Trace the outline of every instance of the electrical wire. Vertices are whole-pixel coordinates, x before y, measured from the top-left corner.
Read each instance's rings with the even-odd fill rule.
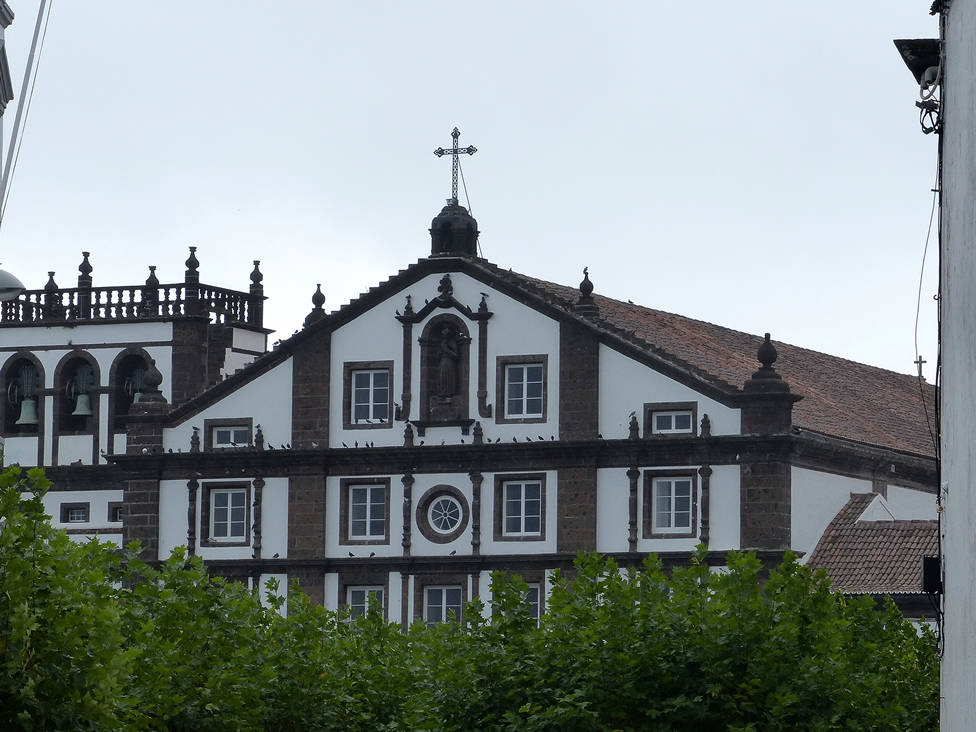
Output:
[[[469,214],[473,217],[473,210],[471,206],[470,201],[466,187],[466,184],[463,173],[463,169],[461,165],[460,158],[458,158],[458,167],[465,195],[465,197]],[[483,254],[480,243],[480,232],[477,240],[478,256],[483,258]]]
[[[922,360],[919,352],[918,337],[925,265],[939,198],[939,190],[940,166],[937,165],[936,181],[932,190],[933,195],[932,204],[923,253],[919,279],[914,330],[914,341],[916,360],[918,367],[918,382],[930,438],[933,442],[933,449],[937,455],[939,450],[937,437],[930,418],[925,396],[924,383],[921,366]]]
[[[32,99],[47,32],[53,1],[48,4],[41,38],[30,83],[30,89],[25,105],[23,125],[18,135],[14,159],[8,176],[6,190],[2,192],[3,198],[0,204],[0,225],[2,225],[12,185],[13,178],[16,171],[17,165],[31,106]]]

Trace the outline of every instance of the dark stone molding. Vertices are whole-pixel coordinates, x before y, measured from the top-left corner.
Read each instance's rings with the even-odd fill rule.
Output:
[[[636,466],[632,466],[627,472],[629,483],[628,512],[628,547],[630,552],[636,552],[638,543],[638,523],[639,519],[638,508],[638,499],[639,481],[641,473],[640,469]]]
[[[698,473],[701,479],[701,498],[700,513],[701,517],[700,530],[700,542],[707,547],[709,543],[710,533],[710,478],[713,472],[709,465],[704,465],[699,469]]]
[[[260,559],[262,550],[262,514],[263,490],[265,483],[262,477],[258,476],[252,481],[252,498],[253,496],[252,509],[253,522],[252,531],[252,557],[255,559]]]
[[[197,498],[199,486],[199,482],[194,478],[187,482],[188,495],[187,518],[187,552],[189,557],[196,555],[197,527]]]
[[[445,484],[438,484],[427,490],[417,502],[416,513],[416,524],[419,531],[427,540],[437,544],[450,544],[462,536],[471,520],[471,510],[467,499],[462,492],[453,486]],[[449,496],[459,503],[462,515],[458,524],[450,533],[443,533],[436,530],[429,524],[428,511],[432,503],[443,494]]]
[[[642,539],[686,539],[698,536],[698,513],[699,509],[698,492],[698,470],[693,468],[684,468],[678,469],[653,467],[643,469],[644,485],[642,529]],[[655,530],[654,525],[654,493],[653,488],[654,480],[661,478],[687,478],[691,480],[691,508],[690,527],[688,531],[682,531],[670,532]]]
[[[559,391],[558,395],[559,413],[559,440],[584,440],[596,438],[599,432],[599,340],[593,332],[580,325],[563,324],[559,325]]]
[[[390,545],[392,540],[391,533],[391,478],[383,476],[369,477],[364,476],[357,478],[340,478],[340,487],[338,526],[339,544],[343,546],[350,545]],[[385,490],[384,538],[350,538],[350,512],[351,498],[350,494],[353,487],[375,487],[381,485]]]
[[[298,560],[281,558],[273,559],[208,560],[207,565],[213,575],[222,575],[228,568],[250,571],[256,568],[260,573],[317,574],[351,572],[400,572],[404,577],[404,587],[410,576],[435,575],[439,571],[449,574],[462,574],[472,575],[482,572],[500,571],[518,573],[523,571],[562,570],[572,569],[579,553],[574,551],[542,554],[508,555],[478,555],[353,558],[329,558]],[[692,552],[688,551],[654,552],[661,560],[665,571],[691,566]],[[647,553],[607,552],[601,555],[613,560],[622,568],[642,566]],[[781,564],[787,550],[777,549],[759,549],[754,552],[767,570]],[[703,562],[708,566],[725,566],[727,551],[708,551]]]
[[[766,436],[730,435],[705,438],[677,437],[666,440],[615,440],[547,441],[362,448],[358,449],[230,450],[198,454],[157,452],[106,456],[120,477],[186,480],[186,475],[199,472],[202,478],[224,478],[229,467],[253,475],[260,471],[266,478],[310,474],[331,474],[347,476],[386,474],[508,471],[514,464],[527,471],[553,470],[566,466],[589,465],[601,468],[664,465],[733,465],[762,458],[789,461],[795,466],[869,480],[877,479],[880,470],[891,477],[889,482],[934,493],[937,480],[935,461],[804,432],[799,434]],[[56,474],[68,477],[100,468],[60,468]]]
[[[547,488],[546,472],[535,473],[513,472],[511,473],[495,473],[494,481],[493,538],[495,542],[541,542],[546,540],[547,518],[546,520]],[[541,486],[541,506],[540,531],[538,535],[516,536],[509,536],[504,533],[504,485],[509,482],[538,482]]]
[[[481,501],[482,493],[483,475],[478,472],[473,472],[469,475],[472,486],[471,519],[472,529],[472,537],[471,541],[472,549],[472,554],[476,555],[480,554],[481,536]]]
[[[597,479],[597,466],[585,466],[583,467],[561,468],[557,471],[556,504],[559,508],[556,530],[556,538],[557,552],[596,551]]]
[[[401,405],[399,409],[395,409],[393,419],[408,421],[410,417],[412,395],[411,391],[412,387],[412,321],[403,321],[402,325],[403,333],[403,350],[402,354],[403,366]],[[408,295],[407,307],[410,308],[410,300]]]

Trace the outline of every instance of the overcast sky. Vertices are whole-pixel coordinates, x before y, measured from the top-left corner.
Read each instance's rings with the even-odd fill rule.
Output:
[[[30,288],[41,288],[50,269],[62,287],[76,286],[81,250],[91,251],[95,286],[141,283],[155,264],[161,282],[182,281],[188,245],[197,246],[203,282],[246,291],[254,258],[265,274],[266,324],[284,338],[300,326],[319,282],[331,311],[430,252],[428,227],[450,193],[450,161],[432,155],[460,127],[460,144],[479,148],[461,162],[485,257],[497,265],[550,281],[576,285],[586,265],[599,293],[888,368],[913,373],[916,298],[936,170],[936,139],[919,131],[914,81],[891,40],[938,35],[927,0],[780,2],[322,2],[55,0],[0,241],[0,261]],[[18,17],[5,34],[18,95],[39,2],[8,0]],[[928,378],[934,377],[937,246],[933,236],[922,293],[921,348]],[[3,122],[6,135],[13,124],[13,104]]]

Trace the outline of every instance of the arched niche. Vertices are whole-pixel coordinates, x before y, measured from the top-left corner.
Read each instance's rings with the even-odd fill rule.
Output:
[[[11,357],[0,372],[0,382],[3,386],[5,397],[2,413],[4,434],[8,436],[37,434],[43,421],[43,401],[44,373],[42,366],[35,356],[28,352],[20,352]],[[34,402],[29,405],[24,402]]]
[[[98,395],[102,392],[98,364],[91,355],[83,351],[75,351],[62,358],[55,373],[54,418],[57,431],[62,434],[86,434],[95,432],[99,403]]]
[[[109,380],[109,410],[112,417],[112,430],[121,431],[125,429],[124,420],[133,404],[139,401],[146,386],[144,378],[152,358],[143,348],[129,347],[116,357],[110,369]]]
[[[432,425],[437,423],[452,424],[468,421],[469,410],[470,356],[471,338],[467,327],[461,319],[451,314],[443,314],[431,318],[427,323],[420,338],[421,355],[420,362],[420,401],[421,421]]]

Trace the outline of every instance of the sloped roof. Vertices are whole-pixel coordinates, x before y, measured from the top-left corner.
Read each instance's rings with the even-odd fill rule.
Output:
[[[912,375],[902,374],[773,340],[779,356],[774,369],[790,384],[791,391],[803,397],[794,407],[793,422],[796,427],[857,442],[928,457],[936,455],[930,424],[934,424],[935,389]],[[760,366],[755,356],[763,337],[594,294],[600,312],[595,324],[729,391],[741,391],[742,385]],[[542,281],[479,262],[482,267],[571,312],[580,290]]]
[[[938,556],[938,521],[931,520],[857,521],[876,496],[871,493],[852,495],[850,500],[831,522],[808,561],[809,567],[826,570],[834,590],[851,594],[872,594],[921,593],[922,556]]]

